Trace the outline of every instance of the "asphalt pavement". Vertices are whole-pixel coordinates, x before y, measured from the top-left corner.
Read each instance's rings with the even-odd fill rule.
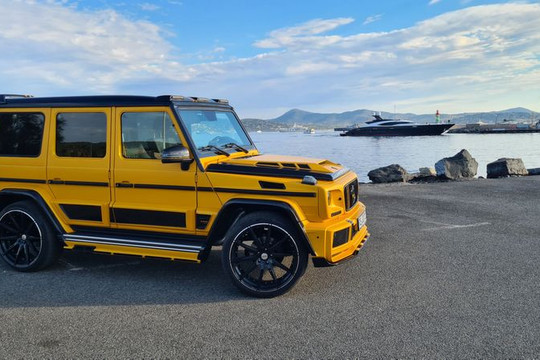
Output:
[[[218,248],[203,265],[164,261],[66,252],[55,267],[36,273],[17,273],[0,262],[0,359],[25,358],[396,358],[540,358],[540,176],[531,177],[410,185],[361,185],[361,197],[367,206],[371,238],[354,260],[332,268],[309,268],[300,283],[289,294],[269,300],[248,298],[237,292],[222,272]]]

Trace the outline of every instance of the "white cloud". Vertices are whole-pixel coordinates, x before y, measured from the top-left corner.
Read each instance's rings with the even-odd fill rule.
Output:
[[[147,11],[155,11],[161,8],[157,5],[152,3],[141,3],[143,4],[139,4],[139,6],[142,10]]]
[[[364,20],[363,25],[365,25],[378,21],[382,18],[382,14],[378,14],[376,15],[370,16],[368,17]]]
[[[290,107],[303,107],[312,111],[335,111],[380,105],[384,109],[397,103],[411,111],[423,112],[438,105],[457,112],[468,110],[494,110],[505,106],[525,106],[537,109],[540,92],[534,83],[540,83],[540,24],[537,20],[540,15],[540,4],[510,3],[499,5],[479,6],[448,13],[419,23],[409,28],[384,33],[363,33],[351,36],[334,36],[331,40],[323,33],[317,36],[292,36],[280,44],[283,48],[280,59],[289,65],[278,76],[283,77],[282,82],[272,82],[287,91]],[[309,99],[324,99],[324,103],[317,104]]]
[[[355,20],[351,18],[337,18],[335,19],[318,19],[293,27],[284,28],[272,31],[267,39],[257,41],[254,45],[261,48],[278,48],[292,46],[296,44],[312,44],[317,43],[324,46],[332,42],[338,37],[326,36],[314,36],[316,35],[330,31],[340,26],[348,24]]]
[[[310,111],[342,111],[365,107],[384,111],[396,104],[404,111],[429,112],[439,107],[451,112],[501,109],[505,107],[524,106],[538,110],[540,72],[540,4],[520,3],[471,7],[441,15],[418,23],[408,28],[387,32],[367,32],[348,36],[328,35],[329,32],[352,22],[353,18],[319,19],[295,26],[276,30],[254,44],[262,53],[252,57],[225,60],[225,49],[215,46],[202,63],[186,66],[171,54],[180,52],[166,38],[161,28],[147,21],[133,21],[114,11],[89,11],[57,2],[15,1],[0,0],[0,84],[2,92],[32,93],[39,95],[110,93],[158,94],[169,93],[229,98],[242,116],[273,117],[290,108],[303,108]],[[24,23],[9,20],[25,18]]]
[[[170,66],[169,55],[173,46],[165,40],[159,27],[147,21],[131,21],[112,10],[90,12],[50,1],[46,3],[35,1],[1,1],[0,28],[0,73],[3,84],[43,84],[42,88],[51,88],[56,92],[75,89],[80,92],[112,91],[123,81],[152,76],[161,73]],[[11,19],[25,19],[25,21],[11,21]]]
[[[428,5],[430,5],[430,6],[440,2],[442,0],[430,0]]]

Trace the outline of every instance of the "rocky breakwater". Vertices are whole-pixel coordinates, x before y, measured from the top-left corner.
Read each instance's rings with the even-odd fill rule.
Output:
[[[411,182],[435,182],[464,179],[470,179],[477,175],[478,163],[470,154],[467,150],[462,150],[454,156],[448,158],[444,158],[440,160],[435,164],[435,168],[429,167],[421,167],[418,172],[410,173],[398,164],[394,164],[372,170],[368,174],[369,179],[374,183]]]
[[[378,183],[409,182],[413,183],[422,182],[435,182],[472,179],[477,175],[478,163],[467,150],[464,149],[452,157],[444,158],[435,163],[435,168],[426,167],[420,168],[418,172],[410,173],[398,164],[394,164],[369,171],[368,175],[369,179],[374,183]],[[526,169],[521,158],[501,158],[487,165],[487,178],[497,178],[513,176],[540,175],[540,168],[536,168]]]
[[[478,163],[465,148],[453,156],[436,161],[434,168],[426,167],[420,168],[418,172],[410,173],[400,165],[394,164],[372,170],[368,173],[369,179],[374,183],[394,183],[399,182],[403,183],[410,182],[435,182],[472,179],[477,175]],[[497,178],[513,176],[540,175],[540,168],[535,168],[527,169],[521,158],[501,158],[487,165],[487,178]]]

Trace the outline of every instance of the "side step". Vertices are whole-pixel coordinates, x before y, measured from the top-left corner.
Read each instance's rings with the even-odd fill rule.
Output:
[[[146,234],[142,236],[131,236],[127,237],[119,234],[97,234],[94,232],[87,233],[83,232],[76,232],[74,233],[67,233],[62,236],[66,249],[73,249],[79,247],[86,249],[91,249],[96,252],[114,254],[134,255],[144,257],[156,257],[174,260],[178,260],[191,261],[199,263],[204,260],[203,255],[207,253],[205,241],[189,240],[174,238],[170,236],[161,236],[159,233],[154,236],[150,236]]]

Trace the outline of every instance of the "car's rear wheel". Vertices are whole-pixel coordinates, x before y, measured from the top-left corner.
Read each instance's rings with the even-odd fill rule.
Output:
[[[32,203],[28,201],[21,201],[8,206],[0,212],[0,257],[10,266],[19,271],[36,271],[52,264],[57,258],[61,250],[61,246],[59,242],[56,238],[53,230],[38,208]]]
[[[230,230],[223,246],[223,264],[225,272],[230,276],[234,285],[248,295],[267,298],[280,295],[291,289],[298,281],[305,271],[307,265],[308,255],[305,245],[299,238],[297,229],[285,218],[279,214],[271,212],[255,212],[242,217]]]

